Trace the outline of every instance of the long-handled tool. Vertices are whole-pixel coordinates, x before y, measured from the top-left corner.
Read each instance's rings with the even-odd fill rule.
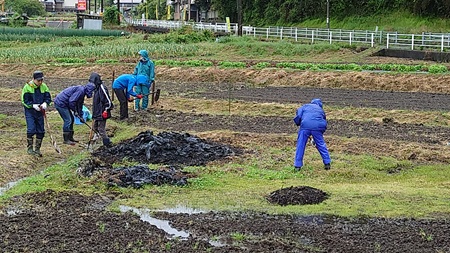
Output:
[[[41,110],[41,111],[43,115],[45,123],[47,127],[47,132],[49,133],[51,140],[51,142],[53,146],[57,153],[61,154],[61,151],[57,144],[55,139],[54,138],[51,133],[50,126],[48,120],[46,116],[46,111],[42,109]]]
[[[93,125],[90,129],[89,137],[89,141],[87,147],[88,151],[91,147],[91,146],[93,139],[94,132]],[[95,119],[93,123],[94,125],[95,121]]]
[[[78,116],[77,116],[80,120],[82,122],[90,129],[89,140],[87,147],[88,151],[91,147],[94,131],[99,137],[100,135],[100,133],[84,121],[84,119],[83,119]]]

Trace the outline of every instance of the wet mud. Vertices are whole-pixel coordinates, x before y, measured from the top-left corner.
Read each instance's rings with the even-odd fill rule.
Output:
[[[181,238],[170,236],[161,229],[147,222],[132,212],[118,213],[105,210],[106,206],[116,197],[112,194],[102,196],[98,195],[84,196],[71,192],[56,192],[50,190],[38,193],[27,194],[14,198],[9,206],[0,210],[0,247],[3,252],[268,252],[408,252],[413,253],[450,252],[450,243],[448,236],[450,223],[446,220],[395,219],[373,218],[346,218],[331,216],[266,215],[262,213],[226,212],[175,213],[156,211],[151,214],[154,218],[167,221],[171,227],[189,236]]]

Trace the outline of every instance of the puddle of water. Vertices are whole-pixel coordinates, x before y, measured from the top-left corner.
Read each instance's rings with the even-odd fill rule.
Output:
[[[134,213],[139,215],[141,220],[145,221],[153,225],[171,235],[171,238],[177,237],[181,237],[183,239],[187,239],[190,235],[189,233],[184,231],[180,231],[170,226],[169,221],[165,220],[158,219],[150,216],[150,210],[146,209],[140,209],[122,205],[120,205],[119,208],[121,212],[133,211]],[[162,210],[157,210],[174,214],[193,214],[204,213],[208,211],[182,206],[177,206],[173,208],[169,208]],[[208,242],[211,246],[218,247],[222,247],[228,245],[216,240],[208,240]]]
[[[164,209],[160,211],[167,212],[173,214],[193,214],[206,213],[207,211],[199,209],[192,208],[184,206],[176,206],[176,207]]]
[[[223,247],[228,245],[217,240],[209,240],[208,242],[211,246],[218,247]]]
[[[141,209],[121,205],[119,208],[121,212],[133,211],[134,213],[139,215],[141,220],[145,221],[155,226],[160,229],[161,229],[173,237],[176,237],[187,238],[191,235],[189,233],[184,231],[180,231],[170,226],[169,221],[165,220],[156,219],[156,218],[150,216],[150,211],[147,209]]]
[[[21,182],[19,181],[21,180],[7,183],[5,187],[0,187],[0,196],[2,195],[11,188],[15,186],[18,182]]]

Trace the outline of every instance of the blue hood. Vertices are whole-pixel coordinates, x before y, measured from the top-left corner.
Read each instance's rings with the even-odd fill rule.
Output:
[[[93,92],[95,88],[94,84],[90,83],[89,83],[84,86],[85,94],[88,97],[86,98],[91,98],[93,94]]]
[[[145,50],[141,50],[137,53],[140,55],[144,58],[144,61],[148,61],[149,59],[148,52]]]
[[[150,85],[148,77],[144,75],[137,75],[136,78],[136,85],[142,85],[142,84],[147,86]]]
[[[319,107],[323,108],[323,104],[320,98],[316,98],[312,100],[311,103],[311,104],[315,104],[321,106]]]

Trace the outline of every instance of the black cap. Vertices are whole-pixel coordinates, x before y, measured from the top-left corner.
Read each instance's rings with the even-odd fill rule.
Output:
[[[33,74],[33,79],[38,80],[43,80],[44,76],[43,72],[41,71],[35,71]]]

